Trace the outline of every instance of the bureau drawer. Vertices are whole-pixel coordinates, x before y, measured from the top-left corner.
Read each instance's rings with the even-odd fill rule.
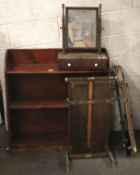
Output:
[[[73,52],[67,53],[59,52],[58,55],[58,60],[57,58],[59,69],[68,70],[84,70],[101,71],[108,71],[109,69],[109,58],[107,52],[104,50],[100,53],[96,51],[94,52]]]
[[[87,70],[91,69],[90,70],[104,71],[108,70],[108,60],[102,59],[74,59],[76,60],[72,59],[68,59],[64,60],[64,59],[62,60],[58,60],[58,64],[60,69],[73,70],[80,70],[80,69],[84,70],[88,69]]]

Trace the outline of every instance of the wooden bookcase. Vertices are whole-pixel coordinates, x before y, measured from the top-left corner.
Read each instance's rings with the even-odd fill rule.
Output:
[[[27,149],[43,149],[63,150],[68,148],[68,105],[66,99],[68,96],[68,84],[64,81],[65,77],[86,76],[93,76],[95,71],[83,70],[76,71],[59,70],[57,62],[57,54],[60,49],[12,49],[7,51],[6,57],[5,72],[7,99],[8,126],[10,144],[10,148]]]

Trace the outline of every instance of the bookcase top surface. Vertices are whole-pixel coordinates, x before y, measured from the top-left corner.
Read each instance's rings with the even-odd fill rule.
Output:
[[[55,48],[52,48],[48,49],[8,49],[6,54],[5,65],[5,73],[13,74],[30,73],[44,73],[53,74],[57,73],[61,74],[68,73],[94,73],[94,71],[88,70],[60,70],[58,66],[57,61],[58,52],[62,52],[62,49]],[[107,51],[103,48],[102,51],[103,53]]]

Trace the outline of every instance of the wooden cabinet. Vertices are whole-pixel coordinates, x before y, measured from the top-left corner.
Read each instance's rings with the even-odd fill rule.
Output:
[[[68,84],[64,81],[65,77],[74,77],[93,76],[95,72],[92,70],[59,70],[57,63],[57,57],[58,49],[12,49],[7,51],[6,58],[5,73],[6,83],[7,101],[8,123],[10,146],[11,148],[26,149],[32,148],[30,149],[63,150],[69,148],[68,127],[68,105],[66,99],[68,96]],[[99,75],[102,73],[101,72],[95,73]],[[104,74],[108,74],[105,71]]]
[[[81,157],[86,157],[86,155],[93,157],[98,156],[98,157],[107,155],[107,149],[109,149],[109,134],[111,126],[111,115],[112,103],[111,99],[112,95],[112,90],[111,83],[107,77],[90,77],[79,78],[66,78],[69,85],[69,137],[71,148],[70,157],[74,158]]]

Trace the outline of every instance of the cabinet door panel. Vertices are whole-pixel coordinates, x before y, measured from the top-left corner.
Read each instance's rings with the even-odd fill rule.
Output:
[[[72,147],[72,154],[76,153],[76,154],[80,153],[91,152],[95,153],[102,152],[106,152],[106,147],[108,144],[111,116],[111,105],[110,103],[106,103],[105,100],[110,100],[111,96],[111,87],[109,83],[110,82],[99,82],[93,81],[92,88],[92,99],[90,102],[88,98],[89,90],[89,85],[88,78],[86,82],[84,82],[79,80],[79,82],[73,81],[72,80],[69,84],[69,98],[70,102],[69,109],[69,125],[70,143]],[[91,117],[90,120],[88,116],[89,114],[89,103],[91,106]],[[91,123],[91,127],[89,130],[89,121]],[[89,140],[87,139],[90,139],[90,147],[89,144]]]

